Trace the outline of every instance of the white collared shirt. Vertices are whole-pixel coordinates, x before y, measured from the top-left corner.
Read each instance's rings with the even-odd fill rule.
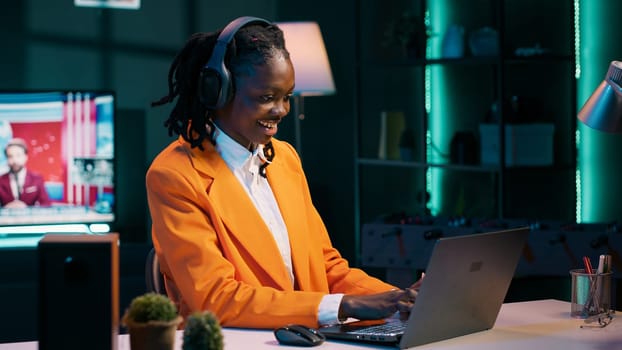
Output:
[[[256,145],[253,153],[238,143],[217,127],[215,131],[216,150],[243,186],[272,234],[278,247],[293,285],[294,281],[293,267],[291,257],[291,249],[287,229],[275,198],[267,179],[259,175],[259,168],[262,163],[263,153],[263,145]],[[323,297],[318,310],[318,320],[321,325],[333,324],[338,323],[338,310],[343,294],[328,294]]]
[[[287,229],[275,198],[267,179],[259,174],[259,170],[262,163],[261,157],[263,157],[263,145],[257,145],[252,153],[216,127],[216,149],[227,165],[233,172],[236,177],[241,183],[272,234],[278,247],[288,272],[292,286],[294,282],[293,267],[291,257],[291,249]]]

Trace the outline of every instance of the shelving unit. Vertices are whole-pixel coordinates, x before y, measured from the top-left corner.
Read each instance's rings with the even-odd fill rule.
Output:
[[[358,4],[358,108],[355,169],[355,223],[358,233],[364,223],[432,216],[455,217],[551,219],[573,221],[575,216],[576,122],[575,35],[574,30],[575,9],[573,0],[538,1],[534,0],[427,0],[385,2],[360,0]],[[405,13],[411,14],[421,23],[426,23],[433,34],[427,41],[426,55],[412,54],[413,50],[385,43],[398,36],[394,30],[387,37],[386,32]],[[498,35],[498,55],[474,56],[469,46],[470,34],[484,27],[494,28]],[[450,25],[460,25],[464,30],[464,54],[458,58],[445,58],[442,54],[443,40]],[[498,144],[494,162],[481,163],[482,155],[490,149],[479,149],[484,137],[479,129],[482,123],[493,123]],[[552,145],[549,149],[537,146],[538,135],[531,129],[542,124],[555,127],[551,137],[545,134],[540,138]],[[516,54],[519,48],[538,51],[536,55],[520,56]],[[516,130],[527,128],[527,137],[521,137]],[[547,151],[553,159],[546,163]],[[512,141],[506,154],[506,141]],[[386,141],[381,148],[382,132]],[[382,128],[382,114],[387,121]],[[513,131],[505,134],[506,127]]]

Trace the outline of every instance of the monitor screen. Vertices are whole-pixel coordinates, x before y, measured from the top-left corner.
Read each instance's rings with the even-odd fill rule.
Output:
[[[21,233],[40,233],[78,231],[100,224],[104,229],[115,221],[114,151],[114,129],[115,97],[112,92],[90,91],[32,91],[10,92],[0,92],[0,194],[0,234]]]

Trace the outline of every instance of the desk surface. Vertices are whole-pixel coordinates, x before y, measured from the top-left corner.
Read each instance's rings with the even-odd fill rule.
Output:
[[[475,349],[479,350],[550,349],[576,350],[595,349],[622,349],[622,320],[619,315],[606,328],[579,328],[583,321],[569,317],[570,306],[568,302],[553,300],[540,300],[525,302],[504,304],[497,321],[493,329],[417,347],[416,350],[435,349]],[[270,330],[250,330],[225,328],[223,332],[226,350],[249,349],[249,344],[253,344],[252,349],[302,349],[298,347],[280,346]],[[320,350],[353,349],[389,349],[385,346],[376,346],[335,341],[328,341],[316,348]],[[36,350],[38,346],[37,341],[5,344],[0,344],[0,350]],[[119,335],[119,350],[130,350],[128,335]],[[181,349],[182,331],[177,331],[176,349]]]

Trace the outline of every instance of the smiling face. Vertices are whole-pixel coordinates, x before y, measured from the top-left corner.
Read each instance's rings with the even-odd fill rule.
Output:
[[[252,144],[267,144],[277,132],[279,123],[288,113],[290,109],[290,100],[294,87],[294,70],[290,59],[278,54],[267,60],[266,64],[254,65],[247,74],[239,75],[235,78],[235,93],[233,99],[223,108],[215,112],[215,122],[224,132],[245,147],[249,148]]]

